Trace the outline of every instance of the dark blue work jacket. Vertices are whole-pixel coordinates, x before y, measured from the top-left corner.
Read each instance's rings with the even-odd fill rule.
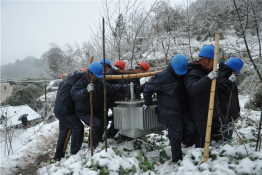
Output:
[[[75,72],[66,76],[60,84],[58,89],[54,107],[54,113],[57,113],[63,115],[73,115],[75,114],[74,107],[75,109],[75,104],[73,99],[72,98],[70,93],[71,89],[77,80],[78,80],[86,75],[86,71],[78,72],[79,71]]]
[[[91,113],[90,104],[90,94],[87,90],[87,87],[90,83],[87,78],[86,75],[76,82],[71,91],[71,95],[73,99],[75,102],[75,111],[77,115],[86,115]],[[95,86],[93,93],[93,100],[92,98],[93,103],[93,109],[94,115],[102,116],[100,115],[103,114],[104,110],[104,97],[103,86],[103,82],[99,80],[97,80],[93,83]],[[124,91],[124,86],[123,86],[116,84],[108,84],[107,82],[106,87],[107,93],[115,92],[120,91]]]
[[[208,75],[208,72],[200,65],[202,64],[191,63],[188,68],[188,72],[185,76],[185,85],[187,89],[188,94],[188,105],[190,113],[191,116],[194,121],[207,121],[209,106],[211,83],[212,82],[207,75]],[[225,118],[220,109],[217,93],[215,93],[214,106],[213,114],[213,118],[220,117],[225,122]]]
[[[236,83],[231,82],[228,78],[232,74],[232,70],[223,62],[222,61],[219,65],[219,76],[218,89],[218,94],[221,110],[225,117],[226,117],[228,105],[229,106],[228,117],[230,120],[231,118],[231,117],[235,120],[239,117],[238,113],[240,112],[239,100],[238,95],[238,89]],[[229,102],[229,98],[232,91],[232,96],[230,101]]]
[[[169,63],[168,69],[163,71],[159,73],[158,73],[145,85],[143,93],[145,104],[146,105],[148,106],[152,104],[152,95],[153,93],[157,93],[157,111],[158,119],[159,123],[172,125],[172,123],[174,123],[181,122],[185,114],[186,110],[186,101],[185,96],[186,94],[184,85],[183,80],[183,76],[178,77],[173,69]]]

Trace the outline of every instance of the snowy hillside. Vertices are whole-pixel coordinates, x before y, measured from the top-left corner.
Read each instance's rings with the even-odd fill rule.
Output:
[[[85,174],[89,175],[108,174],[152,174],[172,174],[187,175],[192,174],[197,175],[208,174],[226,175],[243,174],[262,174],[262,152],[255,152],[256,140],[258,131],[255,122],[257,125],[261,112],[243,109],[248,97],[240,96],[240,103],[242,108],[241,113],[242,118],[236,123],[235,127],[237,132],[241,138],[239,138],[235,132],[233,136],[234,140],[230,143],[219,144],[212,141],[210,148],[210,157],[207,163],[203,163],[203,149],[199,148],[195,149],[194,146],[190,148],[183,148],[183,161],[176,164],[172,163],[170,159],[171,153],[171,149],[167,136],[167,131],[163,130],[163,135],[151,134],[142,139],[136,139],[120,140],[108,139],[108,148],[106,153],[103,142],[95,149],[93,157],[91,157],[91,153],[87,146],[88,127],[84,128],[86,132],[82,149],[75,155],[71,155],[67,153],[65,158],[58,162],[47,161],[48,157],[38,166],[43,168],[37,169],[37,174],[44,175],[58,175],[69,174],[80,175]],[[36,134],[27,136],[28,142],[22,146],[12,155],[1,160],[1,170],[3,174],[8,175],[18,171],[23,172],[27,172],[20,169],[25,169],[37,159],[41,154],[50,156],[51,159],[54,153],[57,136],[58,126],[58,121],[42,126]],[[22,137],[31,132],[33,128],[21,133]]]

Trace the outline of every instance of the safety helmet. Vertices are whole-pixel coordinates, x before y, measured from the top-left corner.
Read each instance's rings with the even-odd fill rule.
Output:
[[[124,71],[126,63],[124,61],[120,60],[118,61],[113,65],[116,66],[117,66],[123,69]]]
[[[78,71],[87,71],[87,68],[83,68]]]
[[[182,54],[178,54],[174,56],[171,61],[171,66],[175,71],[177,74],[182,75],[186,74],[188,70],[188,61],[186,56]]]
[[[105,59],[105,64],[107,64],[111,69],[111,63],[109,59]],[[104,60],[102,58],[100,61],[100,64],[103,64],[104,62]]]
[[[239,76],[241,74],[241,70],[244,64],[242,60],[239,58],[235,57],[231,57],[226,63],[226,65],[232,69],[233,70],[237,72],[238,72]]]
[[[65,73],[63,74],[62,73],[61,79],[63,80],[65,76],[66,78],[67,74]]]
[[[141,65],[139,66],[143,67],[144,70],[147,71],[151,68],[150,67],[147,63],[143,62],[141,62],[136,65]]]
[[[212,45],[206,45],[202,47],[199,52],[199,57],[203,57],[211,59],[214,59],[214,51],[215,47]]]
[[[95,74],[97,78],[102,78],[103,76],[102,72],[103,74],[103,68],[101,64],[97,62],[93,62],[93,64],[92,62],[88,68],[88,70],[94,74],[94,76]]]

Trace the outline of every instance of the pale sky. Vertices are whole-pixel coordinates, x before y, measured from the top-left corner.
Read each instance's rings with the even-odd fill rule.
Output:
[[[102,11],[102,2],[99,0],[65,1],[49,1],[45,0],[41,1],[36,0],[26,1],[18,0],[14,1],[6,0],[1,0],[1,65],[13,63],[18,59],[22,60],[28,56],[32,56],[38,58],[40,58],[43,53],[49,50],[50,43],[56,43],[60,46],[63,46],[68,43],[73,45],[75,43],[81,44],[84,42],[88,41],[90,32],[90,26],[97,25],[102,22],[102,17],[99,12]],[[181,3],[182,0],[172,0],[170,4]],[[153,3],[155,1],[149,1]]]

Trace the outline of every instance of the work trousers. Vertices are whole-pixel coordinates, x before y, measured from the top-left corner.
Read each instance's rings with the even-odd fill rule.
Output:
[[[197,133],[196,138],[196,143],[195,147],[198,148],[204,148],[205,142],[206,131],[207,121],[194,121]],[[217,118],[213,118],[212,123],[211,135],[213,140],[218,141],[222,139],[222,136],[220,130],[222,126],[221,127],[221,123],[219,119],[221,117],[215,117]],[[222,119],[221,118],[222,124],[223,124],[227,123]]]
[[[183,138],[183,123],[177,123],[179,124],[166,125],[168,129],[168,136],[170,140],[171,149],[172,153],[172,161],[175,162],[179,162],[177,161],[182,160],[182,154],[181,145]]]
[[[97,140],[101,140],[104,133],[104,121],[101,115],[99,118],[97,115],[93,115],[93,138],[97,138]],[[79,117],[86,125],[90,126],[91,115],[89,114],[87,115],[80,115]]]
[[[56,148],[55,157],[54,159],[58,159],[60,160],[65,154],[65,152],[63,152],[63,149],[67,135],[67,134],[70,128],[72,130],[71,137],[71,146],[70,150],[71,154],[76,154],[80,149],[82,145],[83,140],[84,128],[83,124],[82,123],[79,118],[74,115],[72,115],[68,116],[59,114],[55,114],[56,117],[59,121],[59,135]]]

